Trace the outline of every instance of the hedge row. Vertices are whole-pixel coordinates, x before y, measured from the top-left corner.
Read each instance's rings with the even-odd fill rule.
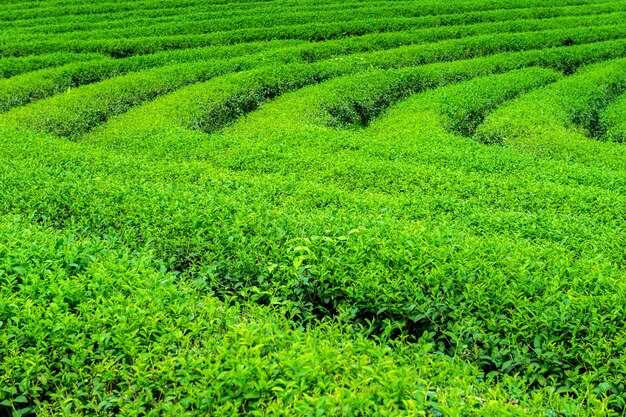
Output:
[[[583,70],[572,77],[523,97],[500,109],[489,117],[477,132],[477,138],[486,143],[506,144],[532,142],[533,138],[541,136],[543,141],[557,141],[568,140],[562,137],[567,130],[572,135],[571,128],[575,126],[591,138],[603,135],[601,119],[602,111],[626,89],[626,61],[621,59],[601,63]]]
[[[425,65],[346,78],[324,94],[321,117],[323,123],[333,126],[366,126],[387,108],[399,100],[414,93],[479,76],[497,73],[532,66],[540,66],[567,73],[574,71],[579,66],[611,58],[622,57],[626,54],[626,42],[616,41],[570,47],[550,48],[513,53],[503,53],[481,58]],[[395,59],[389,60],[380,53],[370,54],[375,65],[385,68],[387,63],[393,66],[414,65],[417,57],[412,54],[404,52],[404,48],[397,48]]]
[[[173,133],[182,128],[194,128],[206,132],[217,130],[256,108],[266,100],[301,86],[347,73],[363,72],[371,64],[384,67],[391,61],[396,66],[400,61],[385,57],[382,61],[363,62],[359,59],[350,64],[346,61],[339,61],[340,65],[334,65],[332,61],[311,66],[294,65],[272,70],[264,68],[245,73],[224,76],[206,83],[187,87],[110,120],[97,135],[99,140],[105,140],[110,146],[131,142],[141,144],[146,137],[160,131]],[[389,106],[407,95],[472,78],[537,65],[555,69],[559,71],[570,70],[584,64],[626,55],[626,41],[615,41],[572,47],[565,47],[517,53],[507,53],[464,61],[432,64],[419,67],[352,75],[333,82],[306,105],[317,123],[339,126],[366,125]],[[279,125],[292,121],[283,120]],[[271,123],[265,129],[272,130]]]
[[[434,112],[439,119],[442,126],[451,132],[465,136],[472,136],[478,125],[482,123],[485,116],[496,109],[503,103],[528,92],[563,78],[562,74],[553,70],[531,67],[526,69],[516,70],[507,73],[475,78],[469,81],[435,90],[421,95],[415,107],[415,112]]]
[[[153,68],[186,63],[201,62],[200,66],[211,66],[210,60],[223,60],[227,58],[231,60],[233,66],[240,65],[244,67],[272,61],[256,54],[275,48],[291,47],[301,43],[297,41],[275,41],[277,42],[252,43],[226,47],[212,47],[159,53],[150,55],[118,59],[106,58],[85,62],[77,62],[59,67],[24,74],[5,80],[0,80],[0,112],[8,110],[13,107],[20,106],[77,87],[120,76]],[[244,55],[251,55],[244,58],[237,58]]]
[[[621,143],[626,142],[626,95],[625,94],[607,107],[601,115],[600,126],[600,131],[605,139],[612,141]]]
[[[207,4],[198,6],[195,2],[176,3],[151,0],[131,5],[124,3],[105,3],[59,7],[46,4],[40,9],[24,10],[23,5],[16,6],[18,10],[5,9],[4,13],[0,13],[0,20],[9,23],[18,20],[28,22],[32,20],[38,25],[41,19],[49,19],[53,18],[58,22],[64,19],[74,19],[84,16],[88,18],[94,16],[102,18],[109,18],[117,13],[132,13],[136,16],[155,17],[162,16],[167,13],[176,14],[186,9],[195,8],[205,11],[216,10],[224,14],[223,2]],[[441,0],[437,0],[422,3],[416,14],[427,15],[457,13],[497,9],[513,9],[527,7],[538,7],[545,6],[545,3],[537,0],[522,2],[518,0],[499,0],[488,3],[478,0],[469,1],[462,4],[453,6]],[[236,10],[240,13],[247,10],[254,12],[260,9],[265,11],[273,6],[264,2],[244,1],[236,3],[228,2],[229,6],[226,11]],[[363,5],[363,2],[347,3],[328,1],[323,3],[312,1],[301,1],[295,7],[299,10],[306,8],[324,8],[335,6],[346,7],[354,5]],[[561,0],[551,3],[553,7],[572,5],[596,4],[606,2],[601,0],[584,1],[578,0]],[[367,1],[375,5],[380,1]]]
[[[203,130],[210,131],[222,126],[226,120],[231,120],[255,108],[260,101],[264,101],[292,88],[323,80],[334,76],[362,71],[372,65],[385,67],[387,61],[395,65],[417,65],[440,60],[455,60],[473,56],[488,55],[501,50],[529,49],[561,44],[564,39],[579,42],[590,41],[606,34],[601,30],[592,27],[588,32],[578,30],[575,34],[564,30],[472,38],[441,42],[437,44],[417,45],[350,57],[345,60],[334,59],[311,64],[311,68],[302,73],[300,63],[282,67],[275,71],[270,70],[269,79],[280,73],[280,81],[275,80],[260,87],[261,93],[252,93],[253,87],[236,88],[236,82],[228,91],[241,97],[220,110],[218,116],[207,109],[208,121],[191,122]],[[46,131],[62,136],[76,138],[115,115],[126,111],[131,107],[187,84],[202,81],[220,74],[258,66],[254,59],[242,58],[221,63],[199,64],[184,64],[154,69],[80,88],[11,112],[3,117],[3,123],[15,123],[32,129]],[[362,108],[358,110],[365,118],[359,123],[366,123],[378,110],[379,106],[386,106],[410,92],[433,87],[447,79],[441,74],[430,73],[431,67],[419,68],[415,70],[408,70],[405,75],[411,78],[382,90],[382,103],[372,102],[374,108],[369,110]],[[458,64],[454,61],[449,69],[448,82],[494,71],[496,65],[504,69],[502,61],[511,60],[508,56],[491,61],[478,61],[477,66],[472,62]],[[534,54],[514,61],[515,68],[534,65],[543,50],[539,50]],[[343,109],[333,109],[331,104],[328,111],[343,124],[353,122],[350,115],[345,115]],[[273,83],[289,85],[289,89],[281,87],[269,87]],[[7,97],[16,106],[16,93]],[[187,107],[192,106],[194,101],[186,99]],[[377,84],[386,83],[388,78],[382,78]],[[417,82],[421,78],[432,81]],[[293,82],[289,82],[290,77],[294,77]],[[411,88],[403,88],[410,83]],[[340,105],[345,109],[345,103]]]
[[[248,44],[225,47],[213,47],[179,51],[172,51],[137,57],[118,60],[104,60],[79,64],[75,63],[67,66],[36,73],[23,75],[14,79],[0,82],[0,111],[36,100],[70,88],[129,72],[177,62],[189,62],[219,58],[232,58],[240,55],[292,46],[295,48],[267,52],[269,61],[286,62],[310,62],[339,55],[381,49],[387,49],[409,44],[417,44],[437,40],[441,37],[459,36],[458,28],[444,28],[444,30],[436,30],[370,35],[352,39],[344,39],[317,44],[297,46],[299,41],[282,41]],[[484,38],[452,40],[447,42],[421,46],[405,51],[416,56],[415,64],[428,62],[434,59],[449,59],[466,57],[470,54],[485,54],[491,51],[481,51],[485,44],[491,44],[492,51],[504,46],[508,49],[523,48],[594,41],[620,36],[616,26],[614,35],[610,28],[586,28],[573,31],[561,30],[533,33],[505,35],[506,37],[495,36],[496,40]],[[520,21],[508,26],[510,30],[538,29],[536,21]],[[483,30],[494,30],[493,26],[477,25],[468,29],[464,29],[461,34],[479,33]],[[498,30],[506,30],[506,27],[498,26]],[[245,58],[252,62],[254,57]]]
[[[150,36],[136,38],[81,40],[59,40],[3,43],[0,47],[0,56],[15,56],[46,53],[57,51],[82,52],[93,52],[107,54],[117,57],[139,54],[153,53],[165,49],[179,49],[215,45],[225,45],[238,43],[280,39],[297,39],[307,41],[324,41],[352,36],[359,36],[370,33],[393,32],[414,29],[415,19],[409,18],[384,18],[372,20],[364,20],[329,23],[316,23],[268,28],[250,29],[239,29],[203,35]],[[456,34],[457,37],[480,33],[493,33],[494,29],[505,30],[502,25],[506,27],[507,21],[456,27],[440,27],[423,29],[429,37],[439,39],[450,37],[449,33]],[[618,24],[623,22],[622,12],[586,17],[567,17],[555,18],[557,23],[561,19],[570,25],[588,25]],[[551,28],[550,20],[537,19],[526,23],[537,28]],[[515,27],[515,21],[509,21],[508,24]]]
[[[71,63],[100,59],[104,56],[97,54],[82,54],[61,52],[44,55],[38,55],[22,57],[9,57],[0,59],[0,79],[7,78],[24,73],[50,67],[55,67]]]
[[[375,25],[377,20],[408,18],[412,29],[441,26],[460,25],[526,19],[545,19],[569,16],[576,16],[580,19],[588,18],[594,15],[603,15],[624,12],[626,8],[622,2],[602,4],[564,7],[559,8],[535,7],[509,10],[504,9],[482,12],[474,12],[424,16],[415,18],[419,9],[409,6],[402,7],[385,5],[371,6],[356,9],[326,10],[319,12],[286,12],[282,15],[271,9],[265,13],[256,12],[248,17],[233,16],[210,19],[204,12],[184,17],[184,23],[168,21],[161,23],[150,20],[143,25],[138,21],[121,22],[119,29],[113,29],[108,25],[100,30],[92,24],[80,29],[73,24],[69,33],[60,32],[53,27],[40,28],[43,33],[30,30],[24,34],[14,31],[6,31],[3,36],[15,43],[46,40],[51,32],[56,32],[55,41],[110,39],[158,36],[193,35],[230,31],[235,27],[239,31],[261,28],[270,28],[279,35],[286,27],[296,25],[300,26],[316,22],[316,24],[366,20]],[[552,27],[560,27],[559,22],[554,22]]]

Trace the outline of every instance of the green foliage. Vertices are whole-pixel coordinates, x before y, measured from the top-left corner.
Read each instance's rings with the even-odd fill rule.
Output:
[[[296,87],[318,82],[333,76],[364,71],[372,66],[417,66],[373,81],[354,79],[347,82],[364,86],[374,85],[376,92],[348,86],[341,96],[352,96],[359,91],[374,100],[366,105],[362,98],[355,97],[348,104],[343,97],[340,106],[329,104],[328,112],[333,119],[329,123],[338,125],[365,124],[386,107],[410,93],[475,76],[532,65],[572,68],[579,64],[568,60],[570,54],[551,51],[546,55],[543,50],[526,52],[514,57],[500,54],[482,59],[455,61],[448,65],[418,66],[424,63],[483,55],[500,49],[513,50],[519,48],[523,50],[555,42],[558,46],[571,32],[540,33],[532,40],[516,35],[470,39],[436,43],[437,47],[417,45],[358,55],[347,61],[336,58],[315,63],[303,72],[301,63],[275,69],[256,71],[242,76],[253,81],[241,81],[237,75],[229,90],[235,96],[226,98],[229,102],[220,102],[217,109],[203,110],[206,114],[186,123],[207,132],[223,126],[230,120],[257,108],[259,103]],[[71,138],[76,138],[117,114],[125,112],[129,108],[184,85],[208,79],[221,74],[260,66],[266,68],[268,61],[253,58],[172,65],[128,75],[120,79],[116,78],[68,92],[14,111],[4,118],[10,124],[17,124]],[[619,54],[626,44],[603,44],[599,51],[593,47],[587,54],[579,53],[579,61],[593,59],[609,50],[611,54]],[[284,60],[291,61],[292,51],[286,50],[277,61]],[[10,88],[6,97],[17,105],[15,95]],[[580,39],[588,40],[587,36],[596,36],[592,33],[579,33]],[[476,49],[481,44],[488,44],[490,49]],[[188,107],[195,101],[184,99]]]
[[[626,409],[625,250],[626,174],[624,136],[626,53],[625,2],[592,0],[348,1],[299,2],[162,0],[87,2],[6,0],[0,16],[0,192],[0,415],[233,415],[586,416],[623,415]]]
[[[601,120],[602,111],[626,89],[625,60],[619,59],[585,68],[573,76],[543,89],[522,97],[497,111],[485,121],[477,133],[478,138],[486,143],[512,144],[532,149],[538,152],[551,152],[557,155],[566,147],[574,148],[586,137],[595,138],[604,136],[605,127]],[[589,158],[582,152],[571,152],[579,158]]]
[[[0,79],[7,78],[27,72],[45,68],[60,66],[68,63],[93,60],[104,57],[102,55],[94,54],[81,54],[61,52],[43,55],[37,55],[18,58],[10,57],[0,59]]]
[[[600,122],[600,131],[604,133],[604,137],[608,140],[622,143],[626,142],[626,95],[622,95],[621,97],[611,104],[603,111]]]
[[[64,39],[60,35],[58,40],[48,40],[18,41],[10,44],[0,45],[0,56],[19,56],[38,53],[42,50],[51,51],[94,52],[106,54],[119,58],[137,54],[153,53],[167,49],[177,49],[215,45],[228,45],[237,43],[283,39],[297,39],[316,42],[325,41],[350,36],[358,36],[371,33],[391,32],[410,30],[420,26],[420,18],[381,18],[359,19],[358,11],[351,20],[343,20],[335,13],[336,20],[330,23],[308,23],[303,24],[241,29],[229,27],[229,30],[205,34],[185,34],[191,25],[182,25],[185,29],[182,34],[166,36],[157,36],[141,28],[137,30],[130,29],[126,36],[120,34],[118,39],[106,32],[101,34],[102,38],[76,39],[76,35],[71,35]],[[603,16],[601,12],[589,23],[598,25],[623,22],[623,14],[619,13]],[[200,33],[211,30],[204,21],[196,27]],[[585,25],[585,16],[570,20],[574,23]],[[534,22],[534,26],[542,26],[541,22]],[[457,36],[461,36],[465,30],[461,29]],[[375,7],[373,13],[381,13]],[[473,23],[471,17],[468,22],[461,23]],[[501,16],[506,20],[506,14]],[[473,28],[469,27],[471,34]],[[487,23],[487,27],[493,26]]]
[[[472,136],[477,126],[481,124],[485,116],[496,109],[501,104],[529,91],[562,79],[562,75],[552,70],[532,67],[527,69],[515,70],[507,73],[484,77],[480,77],[445,88],[438,89],[429,94],[424,95],[418,100],[423,103],[420,112],[426,113],[430,111],[436,112],[443,126],[448,130],[464,136]]]
[[[253,54],[261,51],[296,45],[300,42],[287,41],[245,44],[228,48],[218,47],[200,48],[188,50],[163,52],[151,55],[132,57],[121,59],[104,58],[88,62],[76,62],[56,68],[32,72],[6,80],[0,80],[0,112],[66,91],[72,88],[128,74],[136,77],[136,72],[156,67],[179,65],[199,62],[199,65],[206,67],[209,61],[227,58],[230,60],[241,55]],[[230,63],[231,67],[260,65],[266,61],[247,57]],[[179,78],[184,76],[187,71],[191,80],[198,71],[188,64],[186,72],[185,67],[179,68],[180,73]]]
[[[0,304],[0,364],[2,368],[0,404],[12,414],[70,415],[229,415],[259,411],[279,415],[313,415],[321,408],[328,415],[384,413],[388,415],[413,415],[422,410],[437,414],[453,410],[468,415],[519,415],[523,409],[540,409],[542,399],[517,397],[525,390],[524,382],[512,378],[506,381],[515,391],[493,390],[471,366],[431,353],[431,344],[412,347],[391,344],[395,349],[373,343],[336,322],[326,321],[307,331],[292,328],[289,321],[254,305],[231,307],[206,294],[207,281],[181,282],[176,275],[166,271],[150,254],[139,254],[113,248],[112,242],[82,238],[30,225],[24,220],[4,218],[0,222],[0,274],[2,281]],[[583,411],[568,399],[554,404]]]

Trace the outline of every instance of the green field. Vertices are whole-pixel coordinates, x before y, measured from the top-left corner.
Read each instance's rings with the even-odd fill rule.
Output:
[[[626,0],[123,0],[2,0],[0,10],[0,416],[233,416],[626,416]]]

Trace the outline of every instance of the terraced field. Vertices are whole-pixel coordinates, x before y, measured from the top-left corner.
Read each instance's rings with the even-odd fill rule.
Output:
[[[625,415],[626,402],[626,1],[596,0],[236,0],[39,1],[3,0],[0,10],[0,416],[111,415],[501,416],[506,415],[583,416]]]

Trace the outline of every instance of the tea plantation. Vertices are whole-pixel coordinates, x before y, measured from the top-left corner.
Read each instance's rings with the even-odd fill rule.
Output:
[[[0,416],[261,416],[626,416],[626,0],[102,0],[1,0],[0,11]]]

